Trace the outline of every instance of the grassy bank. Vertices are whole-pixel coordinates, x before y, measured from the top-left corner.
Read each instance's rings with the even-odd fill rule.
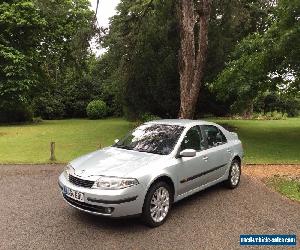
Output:
[[[22,125],[0,126],[0,163],[42,163],[49,162],[49,145],[51,141],[56,141],[56,157],[58,162],[67,162],[76,157],[91,151],[95,150],[101,146],[107,146],[112,144],[115,138],[119,138],[123,135],[132,127],[132,123],[121,119],[90,120],[82,119],[71,119],[67,120],[44,121],[40,124],[28,125]],[[230,127],[239,134],[244,146],[246,163],[300,163],[300,118],[291,118],[286,120],[272,121],[227,120],[219,119],[214,121]]]
[[[272,177],[267,180],[267,185],[283,195],[293,200],[295,200],[300,201],[300,180],[293,179],[282,177]]]

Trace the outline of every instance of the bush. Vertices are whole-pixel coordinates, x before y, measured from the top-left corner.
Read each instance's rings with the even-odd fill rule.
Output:
[[[266,117],[270,120],[283,120],[287,118],[287,114],[285,113],[280,112],[276,111],[272,111],[274,112],[270,112],[266,113]]]
[[[36,117],[40,117],[43,119],[47,120],[58,119],[62,119],[65,115],[65,106],[62,101],[62,99],[58,96],[57,95],[53,96],[49,94],[46,94],[48,95],[38,97],[34,99],[33,104],[33,108],[34,114]]]
[[[43,120],[41,117],[35,117],[32,119],[32,123],[37,124],[38,124],[44,121]]]
[[[4,105],[0,105],[0,123],[12,123],[27,122],[31,122],[33,117],[33,114],[31,108],[29,105],[18,103],[13,103],[15,104],[9,103],[5,103]]]
[[[140,116],[140,121],[142,122],[146,122],[154,120],[157,120],[161,119],[161,118],[157,116],[150,113],[145,113]]]
[[[86,109],[87,115],[90,119],[99,119],[105,117],[107,114],[108,109],[106,103],[101,100],[93,100],[88,104]]]
[[[252,119],[261,120],[285,120],[287,118],[287,114],[285,113],[280,112],[276,111],[272,111],[274,112],[260,113],[254,113],[252,117]]]
[[[145,113],[141,115],[140,115],[138,119],[134,121],[133,126],[133,128],[135,128],[141,125],[146,122],[155,120],[159,120],[162,119],[158,116],[154,115],[150,113]]]
[[[71,98],[73,99],[67,99],[65,102],[65,116],[73,118],[78,117],[83,118],[81,117],[86,117],[86,108],[89,102],[90,101],[84,100],[79,100],[75,98]]]

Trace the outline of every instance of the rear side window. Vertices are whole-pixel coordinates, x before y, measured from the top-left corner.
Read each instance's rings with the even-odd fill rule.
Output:
[[[203,125],[201,126],[206,136],[208,145],[209,148],[217,146],[223,144],[227,142],[227,140],[225,136],[216,126],[210,125]]]

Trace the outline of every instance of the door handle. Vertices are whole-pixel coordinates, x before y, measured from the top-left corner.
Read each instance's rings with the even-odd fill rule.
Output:
[[[203,159],[203,160],[207,161],[208,160],[208,156],[204,156]]]

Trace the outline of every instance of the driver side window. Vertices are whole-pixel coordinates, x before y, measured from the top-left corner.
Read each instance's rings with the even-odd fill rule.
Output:
[[[204,142],[203,141],[201,133],[197,126],[194,126],[188,130],[181,144],[181,150],[189,149],[193,149],[197,151],[199,151],[203,149],[203,143],[200,142]]]

